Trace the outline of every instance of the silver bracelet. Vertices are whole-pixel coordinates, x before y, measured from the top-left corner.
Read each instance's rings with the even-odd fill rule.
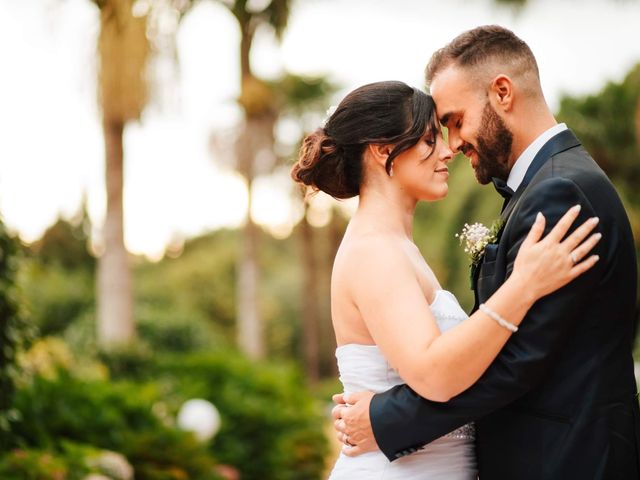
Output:
[[[496,321],[499,325],[505,328],[514,333],[518,331],[518,327],[515,325],[509,322],[503,318],[498,314],[492,310],[486,305],[483,303],[479,305],[479,310],[480,310],[492,319]]]

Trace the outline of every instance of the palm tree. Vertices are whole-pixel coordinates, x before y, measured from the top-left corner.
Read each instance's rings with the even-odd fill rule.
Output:
[[[147,100],[146,67],[150,49],[146,34],[147,27],[146,16],[133,16],[133,0],[92,0],[100,10],[100,32],[98,42],[99,66],[99,95],[102,108],[102,120],[105,148],[105,170],[107,205],[103,231],[104,250],[98,261],[97,278],[97,305],[98,339],[101,345],[106,348],[131,341],[135,334],[133,315],[132,281],[127,251],[124,244],[123,219],[123,162],[124,158],[123,135],[125,126],[129,121],[138,120]]]
[[[188,2],[174,1],[143,4],[134,0],[90,0],[100,9],[100,31],[98,41],[99,70],[98,81],[105,149],[105,171],[107,204],[103,232],[103,252],[98,261],[97,276],[97,336],[101,347],[108,348],[129,342],[135,337],[133,309],[132,281],[127,250],[124,244],[123,211],[124,159],[123,136],[126,125],[132,121],[138,120],[149,98],[147,67],[152,48],[152,41],[149,37],[148,20],[156,14],[172,9],[180,16],[188,9]]]
[[[266,352],[262,322],[259,311],[258,290],[259,277],[258,258],[260,231],[251,217],[253,181],[258,173],[257,164],[259,160],[274,164],[276,159],[273,154],[274,136],[273,131],[277,116],[277,111],[273,89],[269,85],[254,74],[250,59],[251,50],[257,29],[263,26],[271,27],[279,39],[286,26],[289,15],[290,0],[272,0],[258,9],[253,8],[252,2],[245,0],[218,0],[230,11],[236,20],[241,33],[240,48],[241,89],[238,101],[244,113],[244,124],[236,142],[236,168],[246,181],[248,195],[248,204],[237,268],[237,338],[240,349],[250,357],[256,359],[263,358]]]
[[[312,383],[317,381],[320,376],[322,314],[320,294],[325,292],[321,287],[323,278],[321,274],[324,263],[319,257],[319,241],[317,231],[310,223],[308,217],[310,205],[308,191],[303,190],[294,201],[303,201],[304,214],[296,230],[300,249],[300,261],[303,272],[303,278],[301,296],[302,349],[306,376]],[[303,128],[303,135],[316,128],[323,112],[327,109],[331,94],[335,92],[336,86],[324,77],[303,77],[287,73],[274,87],[279,105],[280,118],[292,119]],[[296,143],[296,148],[302,143],[302,137]]]

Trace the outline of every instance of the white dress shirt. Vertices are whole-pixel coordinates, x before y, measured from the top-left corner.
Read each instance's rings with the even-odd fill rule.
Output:
[[[522,182],[529,167],[538,153],[547,141],[559,133],[568,129],[565,123],[561,123],[552,127],[544,132],[533,141],[522,153],[516,161],[511,170],[506,184],[515,192]]]

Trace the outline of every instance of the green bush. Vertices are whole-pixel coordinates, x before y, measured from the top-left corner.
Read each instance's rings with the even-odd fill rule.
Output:
[[[40,334],[44,336],[60,334],[78,318],[86,312],[93,311],[95,298],[94,278],[92,272],[82,269],[76,269],[72,270],[55,263],[44,263],[40,259],[30,258],[21,267],[20,282],[30,314],[30,319],[38,328]]]
[[[236,252],[238,241],[238,231],[221,230],[212,234],[188,241],[181,256],[177,258],[166,258],[157,263],[144,262],[136,266],[134,273],[136,281],[136,304],[145,308],[152,306],[155,312],[162,309],[180,313],[178,320],[186,313],[191,318],[193,312],[198,312],[197,316],[215,325],[230,341],[234,341],[235,317],[235,284]],[[139,312],[144,314],[144,309]]]
[[[9,235],[0,218],[0,451],[4,450],[9,443],[10,423],[15,414],[12,408],[12,399],[18,374],[16,363],[17,354],[31,336],[31,332],[22,315],[16,280],[18,265],[18,242]]]
[[[88,246],[91,223],[84,205],[82,209],[74,218],[68,219],[60,218],[45,231],[41,238],[29,246],[28,250],[43,264],[50,265],[57,265],[68,271],[75,270],[84,270],[92,273],[95,268],[95,258],[89,253]]]
[[[89,224],[86,212],[82,211],[79,216],[69,221],[60,219],[48,228],[40,239],[25,249],[28,258],[21,265],[19,280],[30,315],[30,320],[36,325],[43,336],[59,334],[79,317],[94,308],[95,298],[95,260],[87,250]]]
[[[15,449],[0,457],[0,477],[4,480],[84,480],[88,474],[95,474],[114,480],[133,480],[133,468],[124,456],[115,452],[97,449],[93,447],[69,442],[61,442],[60,451],[36,449]]]
[[[214,348],[218,348],[227,342],[222,334],[216,330],[214,323],[205,317],[201,311],[187,306],[178,307],[173,305],[169,306],[158,305],[152,302],[147,302],[141,305],[137,305],[135,314],[139,338],[151,346],[155,351],[182,352]]]
[[[69,443],[122,452],[134,467],[137,480],[202,480],[216,478],[212,470],[215,461],[238,468],[243,479],[313,480],[321,477],[327,452],[322,409],[326,402],[314,401],[296,369],[289,366],[254,363],[235,352],[163,354],[133,346],[105,357],[115,380],[107,381],[94,375],[89,379],[76,378],[74,372],[85,372],[77,365],[91,363],[86,360],[79,362],[61,350],[61,341],[50,340],[36,343],[25,357],[25,381],[16,393],[13,406],[21,414],[13,426],[13,448],[45,450],[55,454],[66,451]],[[215,404],[222,416],[222,428],[212,442],[201,444],[190,434],[177,430],[173,425],[173,420],[183,402],[191,398],[204,398]]]
[[[101,381],[80,381],[63,372],[56,379],[48,379],[38,376],[34,377],[30,383],[16,392],[14,407],[21,413],[21,418],[13,426],[14,437],[22,444],[47,448],[55,448],[61,440],[69,440],[122,452],[126,433],[161,428],[160,420],[154,416],[150,408],[155,398],[155,393],[151,389],[133,385],[112,383]]]
[[[290,367],[261,364],[249,361],[234,352],[217,352],[165,357],[160,360],[153,376],[172,386],[172,390],[188,397],[204,398],[212,402],[220,412],[222,420],[221,430],[211,444],[211,449],[220,463],[232,465],[239,469],[242,479],[279,480],[309,480],[321,478],[328,446],[323,430],[323,405],[312,398],[297,371]]]
[[[34,449],[15,449],[10,452],[0,459],[0,477],[4,480],[81,480],[90,470],[80,462],[75,461],[61,454],[55,453],[49,451]]]
[[[77,379],[64,372],[59,372],[57,377],[47,379],[37,376],[16,391],[14,408],[20,412],[20,419],[13,424],[12,438],[14,448],[43,449],[52,452],[61,452],[69,442],[122,453],[133,465],[137,480],[180,480],[184,479],[205,480],[216,478],[213,473],[214,463],[212,455],[189,433],[179,431],[170,424],[170,419],[158,416],[153,411],[163,411],[157,387],[152,384],[142,385],[123,382],[91,381]],[[26,476],[22,478],[41,478]]]
[[[212,456],[194,436],[185,434],[175,429],[164,429],[160,431],[146,432],[132,437],[127,449],[127,457],[135,467],[135,480],[185,480],[190,479],[213,480],[218,478],[213,469]]]
[[[156,353],[152,347],[144,341],[137,340],[130,343],[113,347],[107,351],[103,350],[99,351],[97,356],[101,362],[105,364],[113,376],[119,378],[136,379],[144,377],[153,364]]]

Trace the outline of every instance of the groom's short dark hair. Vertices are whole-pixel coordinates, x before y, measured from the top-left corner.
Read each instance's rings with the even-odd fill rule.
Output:
[[[453,65],[465,68],[481,70],[489,65],[498,63],[502,66],[509,68],[513,74],[533,74],[539,83],[539,73],[537,63],[533,54],[528,45],[511,31],[498,25],[487,25],[478,27],[460,34],[448,44],[434,53],[426,68],[426,82],[428,87],[436,75],[446,67]]]

